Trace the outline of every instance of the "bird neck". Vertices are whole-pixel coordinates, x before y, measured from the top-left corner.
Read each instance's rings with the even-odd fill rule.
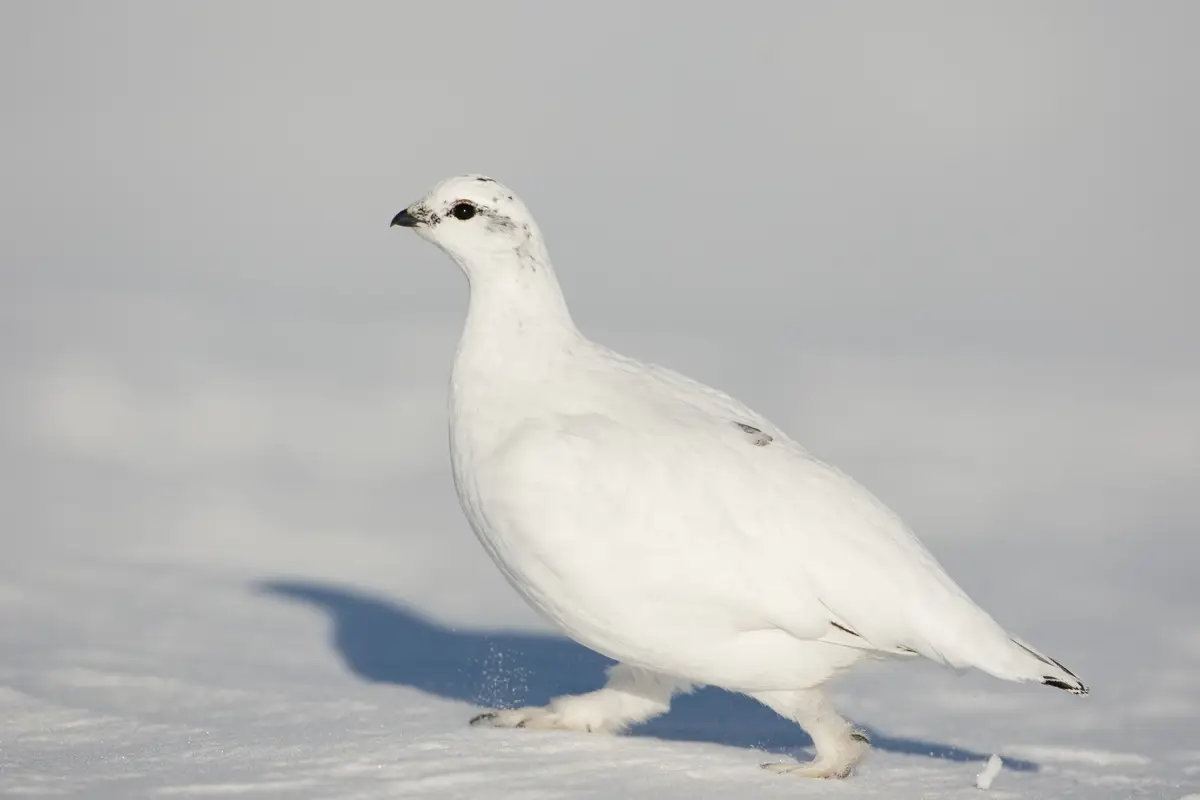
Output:
[[[510,253],[489,255],[486,260],[474,261],[466,270],[470,284],[470,301],[466,320],[455,363],[455,383],[467,380],[497,389],[503,385],[538,382],[559,365],[583,338],[575,326],[549,260],[542,247],[534,251],[524,247]]]

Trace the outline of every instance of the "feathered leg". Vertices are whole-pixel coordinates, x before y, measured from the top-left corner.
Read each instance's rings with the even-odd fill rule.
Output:
[[[615,733],[665,713],[669,708],[674,693],[690,691],[693,687],[688,683],[672,677],[623,664],[618,664],[609,669],[607,682],[603,688],[592,692],[555,698],[546,706],[492,711],[481,714],[471,720],[469,724],[508,728],[549,729]]]
[[[769,770],[803,777],[826,778],[846,778],[870,750],[869,740],[863,732],[857,730],[846,720],[836,712],[823,692],[817,688],[753,693],[750,695],[781,715],[799,724],[812,738],[816,754],[815,760],[807,763],[770,763],[762,765]]]

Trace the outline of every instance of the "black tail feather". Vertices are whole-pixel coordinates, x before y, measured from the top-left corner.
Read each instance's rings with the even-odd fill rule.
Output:
[[[1064,690],[1076,695],[1087,695],[1089,691],[1088,687],[1080,683],[1077,685],[1073,685],[1051,676],[1043,676],[1041,684]]]
[[[1042,663],[1056,667],[1064,673],[1074,679],[1077,683],[1073,685],[1053,676],[1043,676],[1041,684],[1064,690],[1076,695],[1087,695],[1090,691],[1075,674],[1056,660],[1040,653],[1016,639],[1010,639],[1016,644]]]

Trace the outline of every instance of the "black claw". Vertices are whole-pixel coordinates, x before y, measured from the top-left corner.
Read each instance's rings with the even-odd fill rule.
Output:
[[[474,717],[469,721],[469,725],[474,726],[486,721],[493,719],[497,716],[495,712],[485,712]]]
[[[530,720],[526,719],[523,719],[517,723],[516,728],[525,728]]]

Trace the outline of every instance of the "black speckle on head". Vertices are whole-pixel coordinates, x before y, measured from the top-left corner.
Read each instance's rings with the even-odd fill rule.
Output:
[[[487,228],[491,232],[510,232],[516,229],[516,223],[510,218],[492,209],[480,207],[479,213],[486,221]]]
[[[507,196],[507,199],[511,201],[514,199],[512,194],[511,196],[511,194]]]
[[[496,183],[493,179],[487,177],[481,176],[476,178],[477,181],[483,183]]]

